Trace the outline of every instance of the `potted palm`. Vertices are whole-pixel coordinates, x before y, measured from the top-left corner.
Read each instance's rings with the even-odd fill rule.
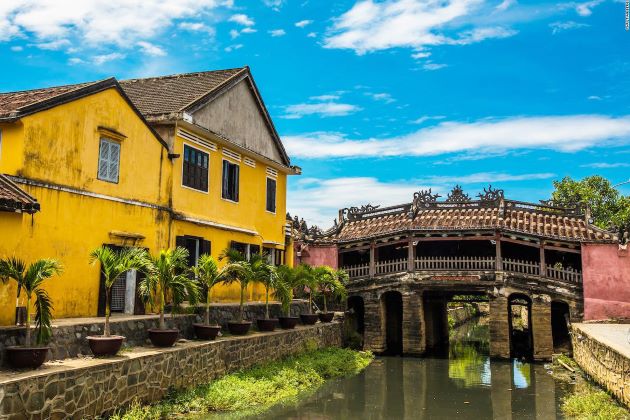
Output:
[[[222,281],[222,273],[218,268],[217,261],[210,255],[205,254],[199,257],[197,264],[193,269],[194,275],[200,289],[205,289],[206,294],[206,298],[204,319],[204,323],[194,323],[193,326],[196,337],[203,340],[214,340],[222,328],[215,321],[212,325],[210,322],[210,293],[213,287],[218,283]]]
[[[236,250],[232,249],[225,249],[219,259],[227,259],[227,263],[223,270],[223,277],[222,282],[227,285],[237,283],[239,287],[240,291],[239,311],[236,320],[228,321],[228,329],[232,335],[245,335],[250,330],[252,322],[244,320],[244,307],[245,291],[251,281],[253,280],[254,276],[250,262],[246,260],[245,256]]]
[[[16,281],[26,300],[25,341],[24,346],[13,346],[7,347],[7,358],[10,365],[17,368],[36,368],[42,365],[49,350],[44,344],[48,341],[51,335],[52,309],[52,303],[48,294],[41,284],[46,280],[61,273],[62,267],[58,261],[50,259],[42,259],[34,262],[27,267],[24,261],[14,258],[4,260],[0,260],[0,279],[5,282],[11,279]],[[35,307],[36,346],[32,346],[31,317],[31,306],[33,302]]]
[[[269,264],[263,256],[254,255],[250,261],[253,275],[253,280],[262,284],[265,288],[265,319],[257,319],[257,326],[259,331],[274,331],[278,322],[278,319],[271,319],[269,312],[269,295],[271,290],[277,288],[277,280],[278,278],[275,267]]]
[[[339,299],[343,299],[347,296],[347,292],[345,286],[348,276],[346,272],[342,270],[336,270],[326,266],[316,267],[315,271],[318,282],[318,286],[317,293],[322,295],[323,303],[323,311],[318,314],[320,321],[326,323],[331,322],[334,317],[334,312],[328,312],[327,304],[328,298]]]
[[[178,338],[179,330],[174,328],[167,329],[164,315],[166,300],[166,296],[171,296],[174,307],[178,306],[186,299],[192,304],[197,304],[198,290],[195,280],[189,277],[187,264],[188,252],[184,247],[178,247],[174,249],[163,250],[156,256],[152,256],[145,252],[143,259],[142,269],[145,273],[145,277],[139,285],[140,292],[147,302],[159,311],[159,328],[148,330],[149,338],[155,347],[171,347]]]
[[[119,250],[115,250],[110,247],[102,246],[90,252],[90,264],[100,263],[101,272],[104,280],[105,294],[105,322],[103,335],[93,336],[88,336],[87,338],[90,348],[95,356],[112,356],[117,354],[121,347],[125,337],[118,335],[111,335],[110,326],[111,304],[111,291],[117,279],[123,274],[130,270],[142,268],[144,251],[138,248],[123,248]]]
[[[281,301],[283,316],[278,317],[280,326],[283,329],[294,329],[300,319],[297,317],[292,317],[290,313],[291,305],[293,298],[293,289],[298,286],[298,280],[296,270],[285,265],[283,265],[276,268],[277,280],[275,291],[277,298]]]
[[[303,324],[308,325],[312,325],[316,323],[318,319],[318,315],[313,313],[313,295],[316,291],[318,284],[317,272],[313,267],[306,264],[301,264],[297,269],[297,279],[298,285],[302,287],[304,291],[308,296],[308,312],[304,314],[299,314]]]

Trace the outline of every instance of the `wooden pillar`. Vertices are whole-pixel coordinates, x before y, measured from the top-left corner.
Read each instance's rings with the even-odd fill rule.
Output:
[[[415,270],[415,253],[413,237],[410,237],[408,241],[408,272],[414,272]]]
[[[370,277],[374,277],[375,273],[375,243],[373,240],[370,244],[370,254],[369,271],[369,275]]]
[[[498,271],[502,271],[503,269],[502,259],[501,244],[501,238],[500,234],[497,234],[495,238],[495,243],[496,243],[495,247],[496,251],[496,270]]]
[[[546,269],[545,250],[544,245],[542,241],[541,240],[540,247],[540,276],[545,277],[546,275]]]

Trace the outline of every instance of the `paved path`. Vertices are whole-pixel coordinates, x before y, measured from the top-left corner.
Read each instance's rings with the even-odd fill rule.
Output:
[[[603,344],[615,350],[626,357],[630,359],[630,324],[610,324],[588,323],[575,323],[573,326]]]

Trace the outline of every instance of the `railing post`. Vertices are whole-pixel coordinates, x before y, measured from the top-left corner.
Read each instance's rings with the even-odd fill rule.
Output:
[[[369,271],[369,275],[372,279],[373,278],[375,274],[375,243],[373,240],[370,244],[370,254]]]
[[[546,277],[546,268],[545,251],[544,244],[541,240],[540,245],[540,276],[545,277]]]
[[[502,271],[503,269],[503,265],[501,247],[501,242],[500,238],[501,238],[500,234],[497,233],[495,241],[496,257],[496,268],[494,268],[498,271]]]
[[[413,239],[411,236],[408,240],[408,246],[407,271],[411,273],[415,271],[414,256],[414,248]]]

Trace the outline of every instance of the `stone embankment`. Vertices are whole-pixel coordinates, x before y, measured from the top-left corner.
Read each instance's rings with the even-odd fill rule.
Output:
[[[453,327],[456,327],[478,316],[487,315],[489,314],[489,305],[484,302],[479,303],[473,302],[474,303],[467,304],[461,303],[463,304],[457,306],[448,308],[448,315],[453,321]]]

